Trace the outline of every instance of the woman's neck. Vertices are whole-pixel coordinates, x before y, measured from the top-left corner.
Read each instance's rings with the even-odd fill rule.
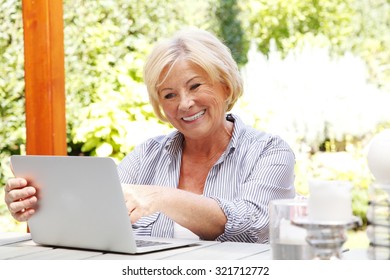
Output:
[[[223,129],[221,129],[220,133],[214,134],[210,137],[203,139],[185,139],[183,153],[184,154],[192,159],[196,160],[200,162],[209,161],[215,161],[215,158],[220,156],[226,149],[229,143],[232,136],[233,128],[233,123],[229,121],[226,121]]]

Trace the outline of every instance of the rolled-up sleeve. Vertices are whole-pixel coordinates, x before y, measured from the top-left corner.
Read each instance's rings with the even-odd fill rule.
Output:
[[[285,142],[279,138],[271,137],[265,146],[259,145],[259,147],[253,146],[249,148],[243,165],[238,165],[242,170],[236,170],[242,173],[241,182],[234,186],[225,185],[225,187],[233,188],[235,197],[233,199],[223,198],[219,196],[210,196],[216,200],[227,218],[224,233],[216,239],[220,241],[234,241],[260,243],[264,243],[268,242],[269,230],[268,231],[269,219],[269,212],[268,205],[271,200],[292,198],[295,196],[294,181],[294,172],[295,158],[293,152]]]

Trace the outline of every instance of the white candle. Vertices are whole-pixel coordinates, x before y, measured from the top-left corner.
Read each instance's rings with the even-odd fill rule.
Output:
[[[352,186],[348,182],[336,181],[327,181],[315,180],[309,182],[309,187],[310,195],[308,201],[308,214],[309,220],[320,223],[347,222],[351,221],[352,217],[352,199],[350,191]]]

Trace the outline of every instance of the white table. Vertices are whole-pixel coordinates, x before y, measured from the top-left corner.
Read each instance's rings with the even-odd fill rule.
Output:
[[[173,259],[184,260],[230,260],[252,258],[258,255],[267,254],[270,250],[270,246],[265,244],[254,244],[231,242],[200,241],[193,245],[187,247],[134,255],[85,250],[81,250],[68,248],[58,248],[50,246],[42,246],[37,244],[30,239],[28,234],[16,234],[13,236],[9,234],[0,234],[0,259],[10,259],[14,260],[21,259],[37,260],[40,259],[47,260],[51,259],[64,260],[99,259],[108,260],[112,259],[119,260],[128,260],[132,259],[139,260],[157,260],[162,259],[169,260]]]
[[[137,255],[109,253],[105,252],[52,247],[39,245],[33,242],[28,234],[20,233],[0,233],[0,259],[23,260],[81,260],[85,259],[92,260],[152,260],[271,260],[271,254],[270,246],[267,244],[259,244],[235,242],[229,242],[199,241],[194,245],[187,247]],[[343,258],[348,260],[359,259],[357,260],[367,259],[366,254],[366,250],[363,249],[359,250],[351,250],[345,253]]]

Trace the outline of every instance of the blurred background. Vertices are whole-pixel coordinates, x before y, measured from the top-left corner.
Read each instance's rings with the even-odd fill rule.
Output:
[[[102,0],[96,1],[76,0],[64,0],[64,19],[68,155],[110,156],[119,161],[139,143],[149,137],[166,133],[173,128],[155,119],[143,84],[142,71],[144,60],[156,40],[170,35],[177,30],[189,26],[196,26],[217,34],[230,48],[240,67],[245,84],[245,93],[233,111],[241,116],[247,124],[281,136],[289,142],[296,155],[296,188],[301,194],[308,195],[308,179],[349,180],[353,185],[353,212],[364,220],[363,226],[354,233],[349,241],[355,247],[367,246],[365,232],[369,185],[374,180],[368,169],[366,160],[367,144],[373,136],[390,125],[390,0],[180,0]],[[25,142],[23,28],[20,0],[0,0],[0,231],[26,231],[26,224],[14,222],[8,213],[3,200],[3,184],[12,174],[9,167],[9,155],[25,153]]]

